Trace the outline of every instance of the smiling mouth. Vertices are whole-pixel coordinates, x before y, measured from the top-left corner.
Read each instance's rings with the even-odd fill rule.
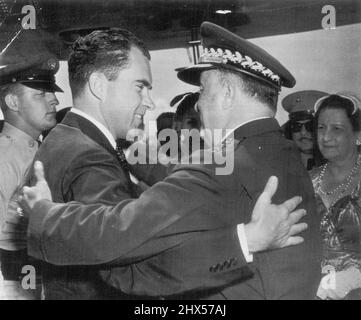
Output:
[[[144,116],[144,114],[141,114],[137,113],[133,116],[138,119],[143,120]]]

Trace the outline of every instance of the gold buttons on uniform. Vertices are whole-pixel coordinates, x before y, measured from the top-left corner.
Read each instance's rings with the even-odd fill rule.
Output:
[[[28,142],[28,146],[31,148],[33,148],[35,144],[36,143],[32,140],[29,140]]]

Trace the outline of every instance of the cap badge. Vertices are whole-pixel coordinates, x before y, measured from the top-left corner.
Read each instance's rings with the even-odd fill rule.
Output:
[[[47,63],[49,69],[51,70],[55,70],[57,65],[57,61],[53,58],[52,58],[48,60]]]

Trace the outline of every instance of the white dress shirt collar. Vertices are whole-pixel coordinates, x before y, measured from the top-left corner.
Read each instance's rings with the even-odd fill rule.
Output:
[[[111,133],[104,125],[88,114],[78,109],[73,107],[70,111],[86,119],[96,126],[104,135],[108,140],[114,149],[116,149],[116,143],[115,139]]]

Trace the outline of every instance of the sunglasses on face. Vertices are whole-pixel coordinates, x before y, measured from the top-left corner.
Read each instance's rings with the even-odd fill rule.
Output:
[[[290,127],[292,132],[296,133],[301,131],[303,126],[307,132],[313,132],[314,128],[314,126],[313,121],[309,121],[305,123],[297,122],[291,122]]]

